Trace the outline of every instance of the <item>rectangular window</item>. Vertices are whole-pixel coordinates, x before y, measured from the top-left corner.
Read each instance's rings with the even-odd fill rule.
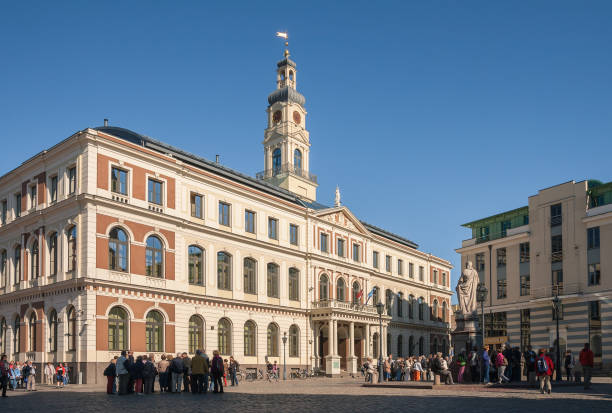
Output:
[[[594,263],[588,265],[588,285],[591,286],[596,285],[600,285],[600,281],[601,271],[600,263]]]
[[[511,228],[511,221],[507,220],[509,221],[503,221],[501,224],[502,228],[501,231],[501,235],[502,237],[506,237],[507,233],[507,230]]]
[[[520,246],[520,263],[526,263],[530,261],[530,244],[528,243],[521,243]]]
[[[520,278],[520,296],[529,296],[530,294],[530,275],[521,275]]]
[[[442,285],[445,286],[446,286],[446,272],[442,272]]]
[[[158,205],[162,205],[163,193],[163,183],[159,181],[149,178],[148,181],[148,202],[153,203]]]
[[[57,201],[58,189],[58,179],[57,175],[50,178],[50,202],[53,203]]]
[[[337,240],[337,255],[340,257],[344,257],[345,255],[345,240],[340,238],[338,239]]]
[[[356,243],[353,243],[353,246],[352,257],[355,262],[359,262],[360,258],[360,245]]]
[[[498,299],[502,299],[507,298],[507,283],[505,271],[497,274],[497,297]]]
[[[246,210],[245,211],[245,232],[251,233],[254,234],[255,232],[256,213],[252,211]]]
[[[37,185],[35,184],[30,187],[30,209],[32,209],[36,208],[37,202]]]
[[[397,271],[398,275],[403,275],[403,260],[399,259],[397,261]]]
[[[551,262],[559,262],[563,261],[562,235],[556,235],[551,237]]]
[[[203,216],[203,196],[195,193],[191,193],[190,199],[191,215],[193,217],[200,218],[200,220]]]
[[[484,271],[485,267],[485,257],[484,253],[477,253],[475,257],[475,264],[476,270],[477,272],[481,272]]]
[[[409,263],[409,276],[410,278],[414,278],[414,265],[413,263]]]
[[[77,180],[77,176],[76,172],[77,172],[76,166],[75,166],[68,168],[69,193],[70,194],[74,194],[76,191]]]
[[[375,268],[379,268],[379,253],[377,251],[373,251],[373,267]]]
[[[289,227],[290,229],[290,244],[294,245],[298,245],[299,241],[299,229],[298,225],[292,224],[291,223]]]
[[[230,220],[230,214],[231,208],[230,204],[222,202],[219,202],[219,224],[225,226],[229,227],[231,223]]]
[[[489,227],[487,226],[485,227],[480,227],[479,230],[479,237],[478,241],[483,242],[488,241],[489,239]]]
[[[561,225],[562,223],[562,205],[560,204],[554,204],[556,205],[551,205],[550,209],[551,213],[551,227]]]
[[[433,272],[433,282],[434,284],[438,284],[438,271],[434,269]]]
[[[14,214],[15,218],[17,218],[21,216],[21,209],[22,205],[21,198],[21,194],[17,194],[15,195],[15,199]]]
[[[8,205],[7,200],[2,200],[1,204],[0,205],[0,223],[1,225],[5,225],[7,221],[7,211]]]
[[[485,337],[507,337],[507,317],[506,312],[498,312],[496,313],[491,313],[485,314]]]
[[[385,269],[387,272],[391,272],[392,268],[391,267],[391,260],[392,260],[391,256],[387,255],[385,257]]]
[[[278,240],[278,220],[274,218],[268,218],[268,235],[270,239]]]
[[[520,322],[521,344],[521,351],[526,351],[527,347],[531,345],[530,336],[530,309],[521,309],[520,312]]]
[[[114,167],[113,167],[111,171],[111,191],[123,195],[127,195],[127,171]]]
[[[320,250],[323,252],[327,253],[329,248],[328,245],[328,235],[324,233],[321,233],[320,236]]]
[[[600,228],[598,227],[592,227],[594,228],[589,228],[587,231],[587,235],[588,249],[596,249],[600,248]]]
[[[419,266],[419,279],[420,281],[424,281],[424,268],[423,266]]]
[[[552,294],[555,295],[562,295],[563,293],[563,271],[561,270],[553,270],[552,273]]]
[[[505,266],[506,264],[506,248],[500,248],[496,250],[497,258],[497,266],[500,267]]]

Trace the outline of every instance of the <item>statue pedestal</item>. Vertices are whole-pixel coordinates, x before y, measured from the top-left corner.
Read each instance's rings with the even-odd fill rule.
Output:
[[[467,353],[476,346],[482,346],[480,335],[478,315],[472,314],[462,314],[456,313],[455,318],[456,326],[455,330],[451,332],[455,354],[458,354],[465,349]]]
[[[325,357],[326,361],[326,376],[331,377],[339,377],[341,372],[340,365],[340,357],[336,355],[329,355]]]

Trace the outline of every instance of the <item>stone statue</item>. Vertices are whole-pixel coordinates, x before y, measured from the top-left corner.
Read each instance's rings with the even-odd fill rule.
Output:
[[[341,200],[340,202],[341,197],[340,194],[340,190],[338,186],[337,185],[335,192],[335,201],[334,203],[335,207],[340,207],[341,205]]]
[[[468,261],[466,267],[463,271],[456,288],[459,306],[459,312],[465,315],[473,313],[477,308],[477,289],[479,281],[478,272],[474,269],[471,261]]]

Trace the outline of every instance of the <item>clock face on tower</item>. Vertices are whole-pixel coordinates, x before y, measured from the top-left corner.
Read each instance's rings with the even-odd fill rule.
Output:
[[[274,111],[273,118],[273,123],[275,124],[279,123],[282,119],[282,114],[280,110],[279,110],[275,112]]]
[[[293,119],[296,124],[300,124],[301,122],[301,116],[299,112],[298,111],[294,111],[293,114]]]

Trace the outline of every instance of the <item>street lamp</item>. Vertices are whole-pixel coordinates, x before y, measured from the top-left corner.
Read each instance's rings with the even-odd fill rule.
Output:
[[[556,380],[559,381],[561,377],[560,374],[560,354],[559,331],[559,317],[561,301],[556,292],[553,301],[553,309],[555,313],[556,325],[556,361],[555,365],[556,375]]]
[[[283,380],[286,380],[286,350],[287,334],[285,331],[282,338],[283,346],[283,356],[284,360],[283,367]]]
[[[379,370],[378,383],[382,383],[383,370],[382,345],[382,314],[384,313],[385,307],[383,303],[379,302],[376,306],[377,312],[379,316],[379,353],[378,372]]]
[[[476,298],[478,303],[480,303],[482,316],[481,330],[482,346],[484,349],[485,341],[485,321],[484,304],[488,290],[484,283],[479,283],[477,287],[477,296]]]

